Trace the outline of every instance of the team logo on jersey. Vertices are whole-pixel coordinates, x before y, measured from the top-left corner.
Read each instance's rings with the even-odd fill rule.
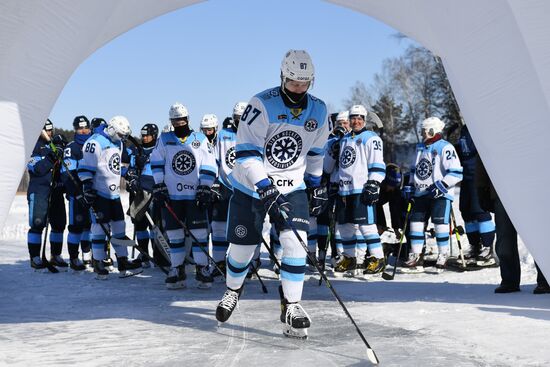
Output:
[[[290,108],[290,111],[292,115],[292,120],[297,120],[301,117],[303,109],[301,108]]]
[[[266,144],[266,156],[270,164],[274,167],[280,169],[286,169],[296,162],[302,150],[302,139],[299,134],[291,130],[286,130],[272,137]]]
[[[228,168],[232,169],[234,168],[235,160],[236,156],[235,147],[230,147],[226,153],[225,158],[225,162]]]
[[[428,178],[432,175],[433,170],[431,162],[427,159],[426,158],[422,158],[418,163],[415,168],[415,174],[420,180],[424,180]]]
[[[237,237],[242,238],[246,237],[247,233],[247,228],[243,225],[237,225],[235,229],[235,233]]]
[[[340,156],[340,167],[344,168],[348,168],[349,167],[355,162],[356,158],[356,153],[355,149],[351,146],[346,146],[342,152]]]
[[[175,173],[179,175],[186,175],[192,172],[196,166],[196,162],[195,158],[192,153],[184,150],[179,152],[173,157],[172,164],[172,168]]]
[[[191,144],[191,145],[194,149],[198,149],[199,148],[201,143],[199,143],[201,142],[197,140],[193,140]]]
[[[318,122],[314,119],[308,119],[304,124],[304,129],[308,132],[312,132],[316,130],[318,126]]]
[[[120,155],[117,151],[117,153],[115,153],[110,157],[108,165],[109,169],[112,173],[116,175],[120,174]]]

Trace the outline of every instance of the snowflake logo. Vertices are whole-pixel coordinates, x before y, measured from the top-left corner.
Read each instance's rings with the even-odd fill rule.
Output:
[[[343,150],[340,156],[340,167],[345,168],[352,166],[356,159],[356,153],[355,149],[351,146],[346,146]]]
[[[228,168],[232,169],[234,168],[235,160],[236,156],[235,147],[230,147],[226,153],[225,158],[225,162]]]
[[[116,175],[120,175],[120,164],[121,166],[120,158],[120,154],[117,152],[110,157],[108,165],[109,169],[112,173]]]
[[[420,180],[424,180],[430,177],[433,171],[431,162],[427,159],[426,158],[422,158],[418,163],[415,168],[415,174]]]
[[[238,225],[235,229],[235,233],[237,237],[242,238],[246,237],[247,233],[247,228],[243,225]]]
[[[266,156],[269,163],[276,168],[281,169],[286,169],[296,162],[302,150],[302,139],[299,134],[291,130],[286,130],[272,137],[268,142],[266,146]]]
[[[195,158],[192,153],[185,150],[182,150],[176,154],[173,158],[172,163],[172,168],[175,173],[179,175],[186,175],[192,172],[196,166],[196,162]]]

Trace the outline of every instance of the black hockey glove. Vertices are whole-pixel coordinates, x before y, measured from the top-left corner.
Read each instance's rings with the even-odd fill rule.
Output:
[[[211,187],[211,197],[212,203],[214,203],[222,200],[223,199],[222,195],[221,191],[222,193],[221,183],[217,180],[216,180]]]
[[[82,183],[82,196],[77,196],[77,201],[78,199],[81,203],[81,204],[87,207],[92,207],[97,197],[97,191],[93,188],[93,184],[92,180],[87,180]]]
[[[333,134],[339,139],[341,139],[346,133],[346,132],[345,128],[341,126],[338,126],[333,129]]]
[[[322,186],[311,189],[311,196],[309,206],[310,216],[317,216],[323,212],[328,204],[328,191],[326,186]]]
[[[127,191],[132,191],[130,192],[136,193],[141,188],[140,186],[139,177],[135,168],[132,168],[128,169],[126,174],[124,177],[126,181],[126,185]]]
[[[429,192],[429,196],[435,199],[442,197],[444,197],[444,195],[448,193],[448,186],[445,182],[438,180],[433,184],[428,187],[427,191]]]
[[[165,184],[166,183],[158,183],[153,186],[153,196],[155,201],[161,204],[167,203],[169,199],[169,195],[168,190]]]
[[[55,145],[57,150],[59,150],[61,155],[64,149],[68,143],[67,139],[62,135],[60,134],[58,134],[54,136],[51,141]]]
[[[199,185],[196,190],[196,204],[199,208],[204,209],[210,208],[209,207],[212,202],[212,195],[210,187],[205,185]]]
[[[274,221],[280,223],[278,224],[284,225],[286,222],[284,218],[280,212],[284,212],[288,215],[292,209],[291,203],[287,200],[285,196],[281,194],[273,184],[270,184],[262,188],[258,188],[257,191],[266,211]]]
[[[362,193],[360,198],[362,203],[369,206],[374,204],[379,200],[380,182],[373,180],[369,180],[364,184]]]
[[[330,183],[328,189],[328,196],[331,198],[335,198],[338,196],[339,190],[339,185],[340,184],[332,182],[334,183]]]

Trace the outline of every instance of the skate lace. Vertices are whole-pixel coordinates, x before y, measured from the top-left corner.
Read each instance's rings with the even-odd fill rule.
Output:
[[[227,290],[224,294],[224,295],[220,303],[220,306],[228,310],[233,310],[235,307],[238,301],[238,293],[234,291],[230,290]]]
[[[287,309],[286,316],[287,320],[290,320],[304,318],[310,319],[309,315],[307,313],[302,307],[299,303],[292,303],[287,305]]]

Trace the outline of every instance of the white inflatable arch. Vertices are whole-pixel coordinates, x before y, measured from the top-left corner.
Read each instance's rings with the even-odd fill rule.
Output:
[[[332,0],[331,2],[374,17],[416,40],[442,58],[463,114],[490,175],[511,217],[527,246],[546,274],[550,276],[550,244],[545,243],[550,207],[550,196],[544,186],[550,179],[550,167],[545,167],[550,151],[550,23],[550,1],[544,0],[417,0],[413,1],[391,0]],[[0,224],[4,223],[20,179],[37,137],[57,98],[74,70],[93,52],[119,35],[149,20],[171,11],[194,4],[199,0],[121,0],[101,1],[79,0],[2,0],[0,4],[0,154],[2,168],[0,178]]]

